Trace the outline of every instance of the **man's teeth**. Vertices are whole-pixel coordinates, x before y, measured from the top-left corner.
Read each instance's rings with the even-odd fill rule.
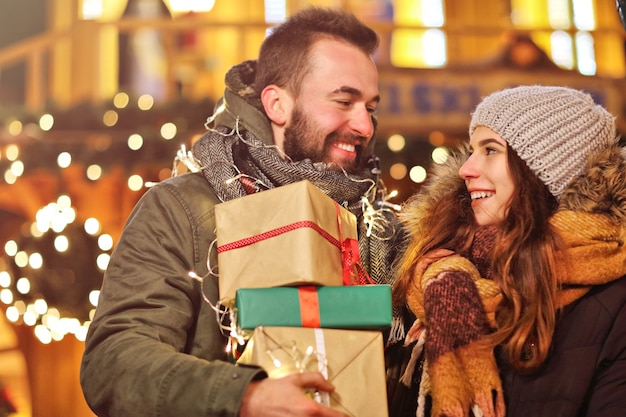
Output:
[[[350,144],[346,143],[336,143],[336,145],[338,148],[348,152],[355,152],[355,145]]]
[[[484,192],[472,192],[471,195],[471,199],[473,200],[490,197],[496,194],[492,192],[486,192],[482,191]]]

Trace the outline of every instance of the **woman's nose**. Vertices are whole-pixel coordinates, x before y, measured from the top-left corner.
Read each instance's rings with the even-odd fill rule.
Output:
[[[466,180],[477,176],[477,169],[476,171],[474,160],[471,155],[462,165],[459,170],[459,175],[462,179]]]

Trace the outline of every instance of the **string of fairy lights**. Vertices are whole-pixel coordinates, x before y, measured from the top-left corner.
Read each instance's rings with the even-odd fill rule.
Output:
[[[4,245],[4,251],[10,263],[8,270],[0,270],[0,301],[6,305],[6,318],[13,323],[21,322],[34,328],[35,336],[43,343],[62,340],[67,334],[72,334],[79,340],[84,341],[89,321],[92,317],[100,293],[97,288],[82,288],[89,283],[98,284],[97,280],[74,276],[67,267],[67,262],[82,263],[95,261],[96,270],[87,270],[90,274],[101,275],[107,267],[113,243],[111,235],[102,232],[100,222],[94,218],[88,218],[81,225],[85,235],[81,237],[73,225],[76,221],[76,211],[71,205],[71,199],[66,195],[62,195],[57,200],[41,208],[37,213],[36,220],[30,224],[28,234],[19,240],[8,240]],[[71,296],[87,294],[88,305],[84,305],[83,300],[74,299],[60,307],[49,305],[51,297],[54,301],[59,301],[58,294],[54,294],[51,287],[56,283],[45,281],[54,278],[63,286],[62,290]],[[99,251],[93,252],[95,259],[74,259],[85,246],[88,240],[94,240]],[[81,310],[88,311],[88,319],[80,320]],[[85,290],[76,292],[77,287]]]
[[[207,114],[211,112],[212,103],[206,102],[157,106],[151,96],[145,95],[133,99],[124,93],[118,93],[106,107],[78,108],[63,112],[48,112],[39,116],[26,115],[5,117],[4,124],[0,119],[0,186],[12,193],[19,183],[42,171],[53,177],[62,177],[62,171],[77,166],[84,170],[84,178],[94,185],[116,167],[122,167],[127,174],[126,187],[139,196],[151,182],[165,179],[172,175],[171,162],[179,145],[173,139],[187,140],[198,133],[188,127],[193,126],[200,132]],[[39,208],[34,219],[25,219],[17,233],[4,241],[0,247],[0,306],[9,322],[32,327],[37,340],[45,344],[61,340],[70,335],[83,342],[99,299],[99,289],[115,242],[98,218],[85,216],[74,206],[71,193],[61,190],[56,199]],[[137,167],[147,163],[160,167],[150,178]],[[84,132],[97,139],[86,139]]]

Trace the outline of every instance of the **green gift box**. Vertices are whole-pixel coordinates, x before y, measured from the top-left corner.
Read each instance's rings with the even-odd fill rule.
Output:
[[[235,304],[235,311],[238,328],[250,331],[258,326],[270,326],[353,329],[382,329],[390,326],[392,318],[391,289],[390,285],[317,286],[308,286],[260,288],[241,288],[236,291]]]

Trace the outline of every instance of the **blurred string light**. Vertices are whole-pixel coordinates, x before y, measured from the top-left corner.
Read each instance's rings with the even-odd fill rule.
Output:
[[[141,110],[146,111],[150,110],[154,105],[155,101],[153,97],[152,96],[148,94],[144,94],[139,97],[137,101],[138,108]]]
[[[175,124],[170,122],[166,122],[168,123],[163,124],[160,131],[162,137],[166,140],[170,140],[174,138],[176,136],[177,132],[177,128]]]
[[[60,168],[66,168],[70,166],[72,161],[72,157],[70,153],[68,152],[60,152],[57,158],[57,163]]]
[[[393,152],[397,153],[403,151],[406,145],[406,140],[403,135],[397,134],[392,134],[387,140],[387,145],[389,149]]]
[[[136,167],[146,163],[158,165],[158,179],[163,180],[171,176],[172,170],[167,168],[179,145],[172,140],[183,137],[189,127],[196,128],[192,135],[199,135],[203,130],[206,109],[213,108],[214,103],[205,100],[195,103],[177,103],[174,108],[155,107],[154,97],[142,95],[134,101],[123,91],[114,96],[109,108],[90,107],[71,109],[59,114],[44,113],[40,115],[10,116],[0,124],[8,139],[16,142],[0,144],[0,178],[9,188],[18,181],[30,179],[29,174],[42,169],[50,175],[64,178],[66,169],[76,164],[84,164],[85,178],[90,181],[100,181],[115,167],[121,166],[127,174],[127,185],[130,190],[139,192],[146,186],[145,171]],[[113,237],[103,232],[100,222],[94,218],[87,218],[82,225],[69,195],[60,195],[57,200],[40,208],[32,222],[21,225],[19,236],[0,243],[0,309],[11,322],[31,326],[36,337],[44,344],[72,335],[80,340],[84,339],[98,299],[102,276],[108,265],[114,242]],[[79,143],[63,132],[70,133],[76,124],[79,129],[89,129],[95,139],[86,141],[83,135]],[[55,134],[60,139],[46,142],[47,136]]]
[[[400,155],[403,160],[392,163],[388,171],[388,175],[394,180],[401,181],[407,178],[413,183],[420,184],[427,180],[428,173],[427,167],[420,165],[406,165],[411,159],[407,154],[424,151],[418,146],[416,151],[415,147],[409,147],[406,138],[400,134],[392,134],[387,138],[386,143],[387,148],[392,152]],[[441,131],[432,131],[428,136],[428,142],[433,148],[429,158],[425,165],[432,163],[437,164],[442,164],[446,162],[450,154],[449,149],[443,144],[447,142],[445,136]]]
[[[412,167],[410,171],[409,172],[409,176],[412,181],[416,183],[422,183],[426,180],[427,174],[427,172],[425,168],[421,166],[417,165],[417,166]]]
[[[7,147],[5,151],[6,159],[10,161],[14,161],[18,159],[19,155],[19,147],[16,145],[12,144],[8,146]]]
[[[189,124],[188,120],[182,124],[171,121],[163,121],[163,115],[143,117],[138,123],[134,123],[138,115],[131,112],[139,110],[142,114],[154,110],[155,99],[150,94],[143,94],[136,99],[134,107],[131,98],[126,92],[118,92],[113,98],[111,103],[113,108],[102,110],[93,122],[100,122],[102,129],[119,129],[123,112],[130,112],[132,116],[124,116],[126,125],[123,129],[128,129],[129,120],[133,120],[134,132],[126,133],[126,148],[133,152],[143,150],[149,141],[154,148],[154,139],[160,139],[162,143],[171,142],[187,133],[186,128],[196,126],[197,131],[202,131],[202,123]],[[60,131],[68,127],[58,127],[57,117],[48,112],[36,117],[37,123],[11,118],[4,122],[4,129],[19,140],[19,144],[9,143],[0,149],[0,174],[5,183],[11,185],[16,183],[27,171],[34,161],[40,167],[43,161],[48,161],[50,156],[41,154],[39,160],[33,161],[34,155],[25,144],[24,136],[40,139],[42,133]],[[118,141],[112,140],[112,134],[101,134],[98,138],[87,146],[82,145],[78,146],[72,142],[60,141],[57,147],[68,146],[72,150],[59,150],[55,156],[56,168],[66,169],[76,162],[82,163],[93,158],[93,152],[101,153],[104,160],[114,159],[113,163],[119,163],[126,168],[133,169],[128,161],[120,161],[121,154],[112,152],[111,146],[118,146]],[[141,173],[131,172],[127,179],[128,190],[140,191],[149,185],[165,179],[173,175],[170,168],[159,169],[154,178],[145,179]],[[107,171],[106,163],[96,162],[85,166],[85,177],[91,181],[97,181],[103,178]],[[181,115],[170,111],[166,115],[183,120],[187,109],[180,108]],[[173,143],[171,152],[160,150],[158,156],[169,157],[175,153]],[[126,154],[126,158],[131,158],[135,161],[141,161],[137,157]],[[30,161],[21,160],[22,152]],[[60,118],[67,124],[68,116]],[[198,137],[202,134],[194,132],[193,137]],[[155,120],[160,122],[157,126]],[[108,151],[110,156],[105,155]]]
[[[142,148],[144,142],[143,138],[140,134],[134,133],[129,136],[128,141],[128,146],[130,149],[135,151],[141,149],[141,146]]]
[[[445,136],[442,132],[438,131],[431,131],[428,136],[428,140],[431,145],[435,147],[442,146],[445,142]]]
[[[100,165],[96,164],[91,164],[93,165],[88,166],[86,170],[86,175],[89,180],[95,181],[101,178],[102,176],[102,168]]]
[[[399,162],[400,163],[394,163],[390,168],[389,173],[391,177],[395,180],[401,180],[407,176],[408,170],[407,166],[403,163]]]
[[[68,195],[60,195],[57,200],[39,209],[36,218],[29,230],[34,233],[28,234],[17,240],[10,240],[4,243],[4,255],[0,260],[0,302],[6,305],[5,315],[9,321],[33,327],[35,335],[42,344],[62,340],[67,334],[73,334],[80,342],[84,340],[97,303],[103,273],[107,268],[114,242],[111,236],[102,232],[100,222],[94,218],[86,219],[82,225],[76,223],[76,212]]]
[[[17,160],[12,163],[11,162],[10,169],[11,173],[16,177],[18,177],[22,175],[24,171],[24,165],[22,161]]]
[[[5,159],[10,163],[7,168],[3,174],[4,181],[8,184],[14,184],[21,175],[23,175],[25,167],[24,163],[19,159],[20,151],[19,146],[12,144],[7,146],[5,150]]]
[[[20,135],[23,129],[23,125],[21,121],[17,120],[11,120],[7,125],[7,129],[10,135],[15,136]]]
[[[113,103],[116,108],[120,109],[124,109],[129,104],[130,100],[130,98],[128,94],[124,92],[119,92],[114,96],[113,101]]]
[[[133,191],[138,191],[142,189],[144,185],[144,181],[142,177],[138,174],[134,174],[129,177],[127,184],[129,189]]]
[[[443,146],[437,146],[433,151],[431,155],[432,160],[437,164],[443,164],[447,161],[450,154],[448,148],[447,148]]]
[[[114,110],[109,110],[104,113],[102,120],[105,126],[111,127],[116,125],[119,119],[119,117],[118,113]]]
[[[54,117],[49,114],[45,114],[40,117],[39,122],[39,126],[43,131],[47,131],[51,130],[54,125]]]

